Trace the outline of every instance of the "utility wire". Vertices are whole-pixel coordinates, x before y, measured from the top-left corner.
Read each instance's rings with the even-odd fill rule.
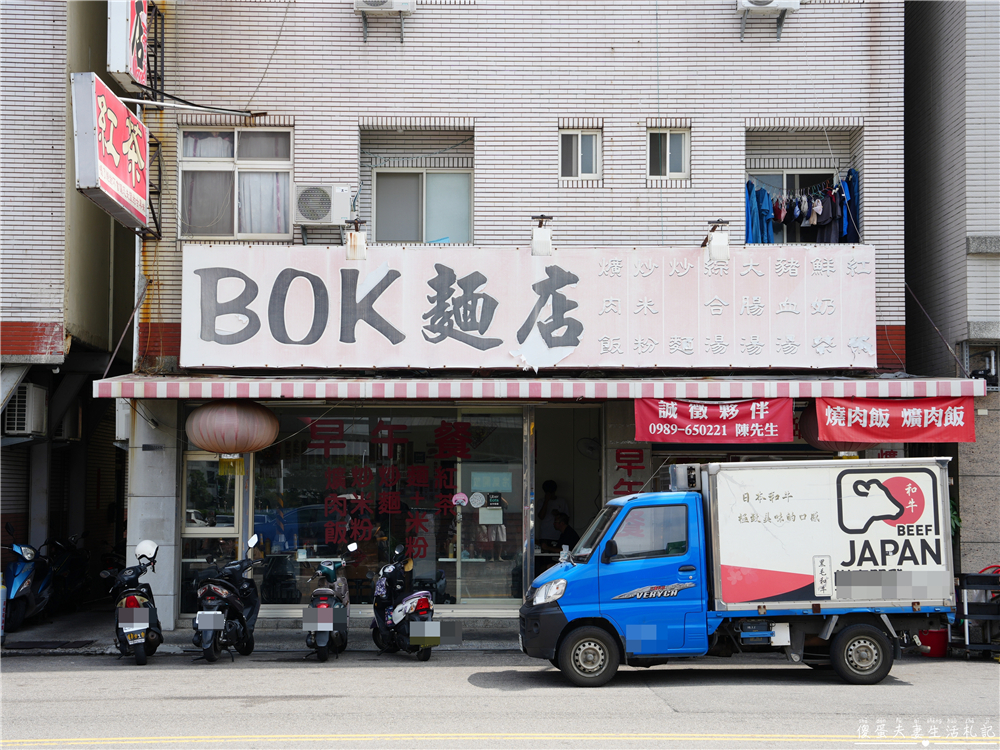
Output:
[[[904,286],[924,314],[947,348],[949,352],[967,378],[971,378],[971,374],[957,355],[929,314],[923,306],[907,282],[904,282]]]

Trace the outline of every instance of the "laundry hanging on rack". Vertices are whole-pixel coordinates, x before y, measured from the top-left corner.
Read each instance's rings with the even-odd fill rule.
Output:
[[[858,173],[852,167],[848,172],[847,180],[833,179],[801,189],[792,195],[782,192],[776,195],[771,193],[766,186],[759,186],[754,178],[748,175],[745,194],[746,244],[773,244],[775,225],[791,228],[797,221],[802,229],[815,230],[815,236],[801,241],[828,244],[846,242],[859,242],[857,214],[859,208]]]

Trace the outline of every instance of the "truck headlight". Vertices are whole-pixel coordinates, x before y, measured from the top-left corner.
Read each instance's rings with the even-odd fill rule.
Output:
[[[544,584],[535,591],[533,599],[533,605],[538,605],[558,600],[564,594],[567,583],[565,579],[556,579]]]

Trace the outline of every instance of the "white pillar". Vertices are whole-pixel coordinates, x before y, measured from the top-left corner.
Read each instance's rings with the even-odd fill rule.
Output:
[[[143,400],[135,404],[144,416],[138,416],[136,408],[131,411],[132,426],[129,444],[129,477],[128,500],[127,555],[128,564],[134,564],[135,546],[144,539],[152,539],[159,546],[155,573],[149,571],[144,578],[152,587],[159,618],[164,630],[174,630],[179,608],[178,573],[180,562],[180,533],[178,521],[179,488],[178,484],[180,451],[175,436],[178,431],[178,402],[171,400]]]

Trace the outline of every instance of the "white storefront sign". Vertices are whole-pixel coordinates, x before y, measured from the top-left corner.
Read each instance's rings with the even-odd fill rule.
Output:
[[[734,251],[729,261],[711,261],[701,248],[565,248],[548,257],[536,257],[522,249],[374,247],[365,261],[346,260],[343,247],[185,244],[183,252],[181,367],[252,368],[531,368],[770,367],[793,368],[873,368],[876,362],[875,249],[867,245],[757,246]]]

